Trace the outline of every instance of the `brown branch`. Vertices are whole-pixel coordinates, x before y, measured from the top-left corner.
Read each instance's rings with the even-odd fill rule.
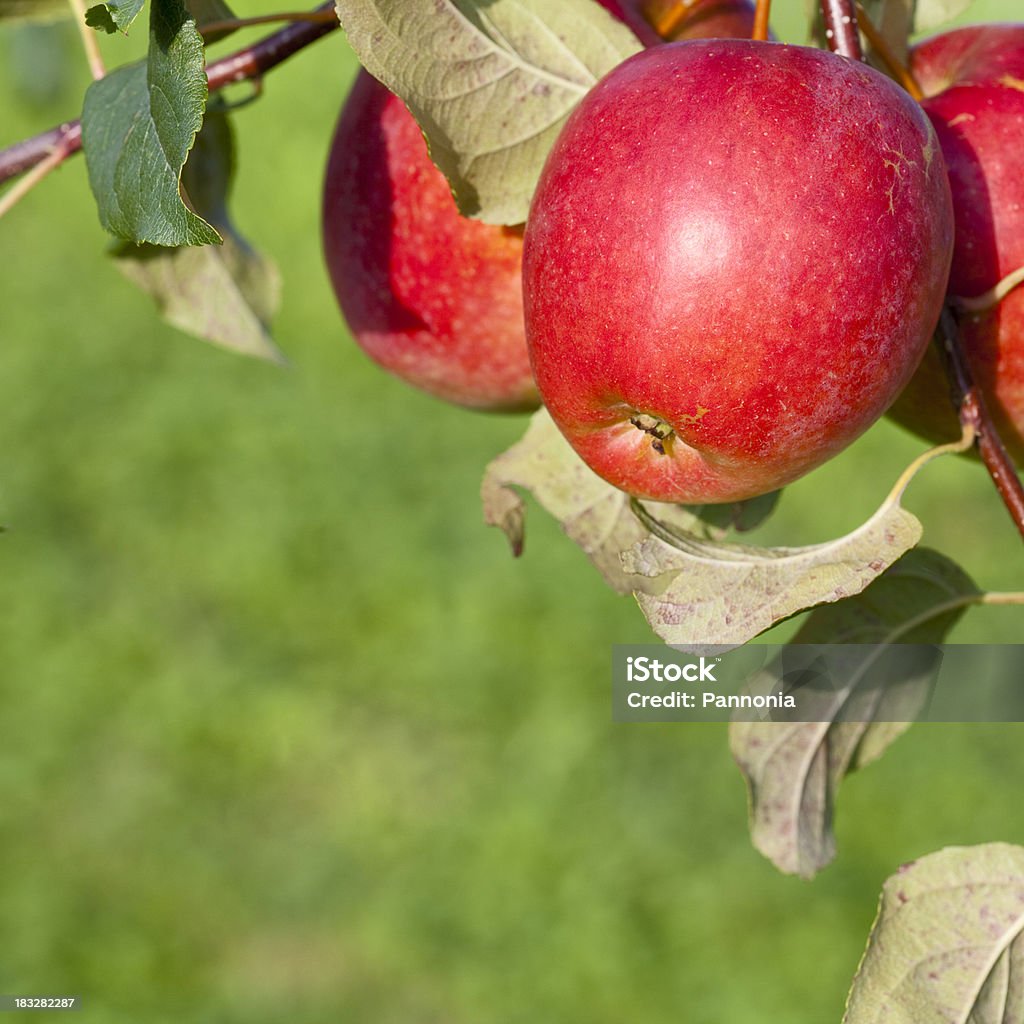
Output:
[[[820,0],[825,29],[826,38],[830,49],[836,54],[858,61],[863,59],[859,36],[854,0]]]
[[[973,428],[979,453],[1009,513],[1024,538],[1024,490],[1014,465],[1001,440],[992,420],[981,392],[974,381],[962,347],[960,328],[952,309],[948,306],[943,309],[938,336],[939,345],[951,389],[953,402],[958,411],[961,424]]]
[[[312,21],[293,23],[239,51],[210,63],[207,68],[209,90],[213,92],[233,83],[259,78],[300,50],[339,27],[337,18],[324,21]],[[0,151],[0,185],[44,161],[58,148],[64,149],[69,156],[81,150],[81,122],[75,119]],[[314,13],[330,11],[335,5],[330,2],[319,5]]]

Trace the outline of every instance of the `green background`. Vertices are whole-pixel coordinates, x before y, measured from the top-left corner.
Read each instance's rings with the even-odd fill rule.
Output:
[[[169,330],[109,263],[80,160],[70,161],[0,223],[0,520],[9,528],[0,545],[0,993],[79,993],[87,1005],[81,1021],[410,1022],[838,1022],[884,878],[902,862],[944,845],[1024,838],[1019,806],[1021,727],[918,727],[840,793],[837,861],[814,884],[780,876],[748,843],[743,783],[727,752],[725,726],[612,725],[609,706],[610,645],[652,639],[636,606],[612,593],[539,507],[530,506],[526,555],[514,562],[501,535],[482,526],[477,494],[482,467],[523,431],[521,419],[471,414],[436,403],[376,370],[346,336],[320,263],[318,218],[320,177],[334,120],[356,66],[339,32],[271,74],[262,100],[237,115],[241,172],[234,206],[241,229],[284,268],[284,305],[275,332],[292,365],[284,370],[227,354]],[[1024,576],[1020,542],[979,467],[948,458],[924,471],[906,501],[925,523],[925,542],[954,556],[988,589],[1020,589]],[[921,444],[884,422],[844,455],[789,490],[765,537],[790,544],[829,538],[861,522]],[[0,146],[77,113],[86,78],[73,31],[0,31]],[[949,639],[962,642],[1019,641],[1022,614],[1010,608],[971,612]],[[111,65],[138,51],[142,30],[102,42]],[[977,20],[1011,16],[1006,1],[975,5]],[[235,5],[241,14],[275,9],[264,2]],[[779,17],[786,35],[797,11]]]

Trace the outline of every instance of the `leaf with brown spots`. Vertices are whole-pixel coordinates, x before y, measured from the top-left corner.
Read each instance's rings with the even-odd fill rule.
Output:
[[[799,660],[800,644],[844,644],[843,657],[850,659],[841,676],[848,684],[835,691],[824,722],[734,721],[730,727],[730,747],[748,783],[752,842],[783,872],[810,877],[831,861],[836,851],[832,826],[836,793],[845,775],[879,758],[926,705],[940,661],[885,663],[884,683],[880,667],[888,644],[939,644],[978,590],[971,579],[955,564],[937,552],[922,547],[905,555],[857,597],[813,611],[792,642],[749,685],[758,692],[772,692]]]
[[[878,914],[848,999],[844,1024],[1008,1024],[1024,1020],[1024,848],[1002,842],[978,846],[947,848],[905,865],[884,883]]]

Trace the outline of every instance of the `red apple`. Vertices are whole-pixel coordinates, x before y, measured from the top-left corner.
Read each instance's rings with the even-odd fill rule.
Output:
[[[912,52],[912,68],[927,96],[922,105],[936,129],[949,174],[955,213],[956,237],[949,289],[952,296],[976,297],[990,290],[1003,278],[1024,265],[1024,25],[985,25],[956,30],[923,42]],[[1018,462],[1024,464],[1024,288],[1018,288],[991,311],[964,315],[961,321],[965,354],[1005,443]],[[892,411],[895,419],[936,443],[960,435],[939,357],[931,352]]]
[[[548,158],[531,208],[524,247],[524,288],[527,334],[537,384],[554,420],[579,454],[599,475],[631,494],[656,500],[697,503],[742,500],[787,484],[840,451],[883,414],[916,369],[941,310],[952,250],[953,220],[948,181],[933,129],[906,92],[865,65],[822,51],[773,43],[725,40],[669,43],[633,56],[604,78],[576,107]]]
[[[422,133],[402,102],[366,72],[360,72],[341,114],[330,152],[323,195],[323,241],[326,261],[339,303],[356,341],[380,365],[414,386],[451,402],[480,409],[517,410],[533,408],[538,402],[524,337],[521,284],[521,232],[460,217],[444,176],[430,161]]]

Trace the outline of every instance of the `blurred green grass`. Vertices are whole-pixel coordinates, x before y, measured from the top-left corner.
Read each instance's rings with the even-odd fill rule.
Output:
[[[1019,727],[918,727],[840,794],[838,861],[812,885],[780,876],[749,847],[742,783],[728,756],[724,727],[613,726],[608,707],[610,644],[651,638],[636,607],[604,589],[586,561],[533,506],[525,558],[511,561],[500,536],[481,527],[477,496],[481,467],[522,431],[520,419],[476,416],[438,405],[376,371],[345,336],[320,263],[318,221],[320,167],[354,64],[339,34],[272,74],[262,100],[237,116],[241,172],[235,204],[239,226],[282,264],[286,295],[276,334],[293,365],[285,372],[222,353],[167,329],[107,263],[80,160],[67,164],[0,224],[0,519],[11,530],[0,541],[0,992],[79,992],[86,1021],[511,1022],[836,1022],[871,921],[881,880],[901,862],[946,844],[1024,839],[1013,795],[1023,763]],[[986,588],[1020,587],[1020,544],[979,468],[949,459],[924,471],[907,501],[925,523],[925,541],[957,557]],[[822,539],[858,524],[920,445],[884,422],[846,454],[790,490],[765,536],[790,543]],[[35,41],[67,45],[46,90],[24,34],[0,34],[0,145],[73,114],[84,83],[73,36],[57,33]],[[969,614],[952,638],[965,642],[1021,640],[1019,613],[986,609]],[[139,42],[103,40],[111,64]],[[1010,5],[977,4],[975,17],[1010,16]]]

